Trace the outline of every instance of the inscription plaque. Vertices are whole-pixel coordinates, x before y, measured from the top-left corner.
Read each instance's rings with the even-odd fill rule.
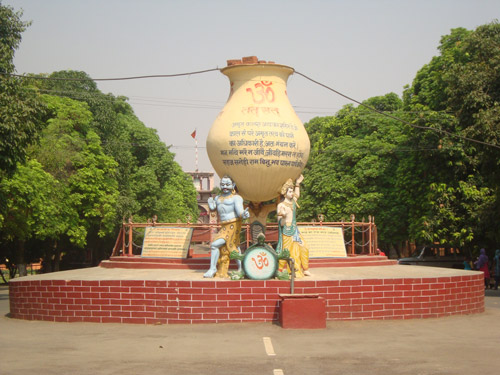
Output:
[[[144,257],[167,258],[186,258],[187,256],[193,232],[193,228],[168,227],[146,227],[145,232],[143,246],[141,256]]]
[[[311,226],[299,226],[300,232],[307,244],[309,251],[309,257],[312,258],[337,257],[347,257],[342,227]]]

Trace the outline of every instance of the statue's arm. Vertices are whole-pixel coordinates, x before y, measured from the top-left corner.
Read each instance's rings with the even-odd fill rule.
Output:
[[[234,206],[235,212],[237,217],[244,219],[248,218],[250,215],[248,211],[248,208],[245,209],[243,203],[243,199],[240,195],[235,195],[234,198]]]
[[[277,207],[277,219],[278,225],[281,225],[281,219],[285,217],[286,215],[286,210],[283,204],[279,203]]]
[[[302,182],[304,178],[303,175],[300,175],[295,182],[295,185],[294,194],[297,200],[300,196],[300,185]]]
[[[214,200],[212,197],[208,198],[207,202],[210,210],[212,211],[216,210],[217,206],[216,204],[218,197],[217,195]]]

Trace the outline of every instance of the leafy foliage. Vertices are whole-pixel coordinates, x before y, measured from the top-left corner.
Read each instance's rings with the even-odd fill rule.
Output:
[[[11,243],[16,249],[16,262],[19,266],[25,263],[25,244],[28,240],[37,237],[42,239],[52,235],[60,229],[61,224],[59,220],[60,216],[57,203],[60,196],[58,182],[49,174],[43,170],[42,165],[35,160],[31,160],[25,165],[19,165],[12,178],[4,179],[0,183],[0,194],[5,200],[5,206],[2,212],[6,219],[3,223],[0,240]],[[26,275],[24,267],[20,267],[20,276]]]
[[[349,220],[351,214],[355,213],[358,220],[375,214],[380,230],[379,235],[382,243],[404,239],[407,233],[405,227],[406,217],[400,197],[394,187],[397,177],[397,164],[399,159],[398,144],[404,140],[400,124],[393,120],[385,118],[363,107],[345,106],[335,117],[315,118],[306,125],[311,141],[311,151],[309,163],[304,173],[306,177],[304,193],[299,214],[303,220],[313,219],[321,212],[329,221]],[[391,93],[383,97],[372,98],[363,103],[381,110],[398,111],[403,104],[397,95]]]
[[[183,172],[172,154],[154,131],[138,120],[125,98],[101,93],[94,81],[84,72],[63,71],[44,76],[44,80],[14,78],[8,74],[0,75],[0,263],[14,255],[19,266],[26,261],[25,254],[36,259],[44,257],[50,270],[50,259],[54,260],[54,269],[59,269],[59,261],[79,263],[90,261],[95,265],[109,255],[123,219],[133,216],[136,221],[144,221],[156,214],[161,221],[185,221],[198,217],[196,191],[189,176]],[[22,33],[29,24],[19,20],[22,14],[0,4],[0,73],[12,73],[14,51],[19,45]]]
[[[500,180],[499,176],[500,150],[493,146],[500,146],[500,121],[498,115],[500,107],[500,25],[496,22],[478,27],[475,31],[456,29],[441,39],[440,54],[418,72],[412,86],[405,91],[405,108],[420,113],[420,117],[415,123],[425,123],[449,133],[441,134],[414,130],[409,132],[409,141],[413,144],[424,139],[440,150],[429,157],[410,161],[405,169],[407,175],[412,175],[416,167],[421,171],[411,179],[426,181],[419,189],[411,189],[416,201],[423,202],[418,210],[414,205],[412,227],[410,233],[414,237],[471,248],[492,247],[500,240],[499,229],[495,215],[499,208],[499,192]],[[464,137],[475,139],[492,145],[483,145],[468,141]]]
[[[37,131],[43,126],[42,118],[44,109],[33,91],[28,88],[21,79],[10,76],[14,71],[13,57],[21,41],[21,34],[30,23],[21,21],[22,12],[15,12],[10,6],[5,6],[0,3],[0,180],[5,173],[12,175],[18,163],[25,160],[27,147],[36,140]]]
[[[311,141],[311,156],[305,172],[305,192],[301,214],[303,220],[312,219],[319,213],[325,214],[328,220],[340,220],[355,212],[358,218],[371,214],[377,218],[380,241],[384,247],[397,246],[401,241],[434,242],[475,250],[480,247],[492,247],[500,242],[500,225],[496,219],[500,208],[500,116],[500,24],[494,22],[471,31],[461,28],[452,30],[450,34],[442,37],[439,49],[440,53],[418,71],[411,86],[406,87],[402,101],[394,94],[367,99],[363,104],[405,120],[401,122],[376,114],[363,107],[346,106],[334,116],[313,119],[306,125]],[[471,138],[484,143],[473,142]]]

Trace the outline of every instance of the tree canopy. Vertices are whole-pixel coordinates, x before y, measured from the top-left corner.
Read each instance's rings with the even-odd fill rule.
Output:
[[[471,31],[461,28],[451,30],[451,34],[442,37],[438,55],[418,71],[412,84],[404,89],[402,101],[394,93],[369,99],[362,103],[379,111],[391,113],[390,119],[363,106],[346,106],[334,116],[314,119],[306,124],[312,146],[311,157],[305,172],[306,195],[301,213],[303,221],[323,212],[330,221],[349,217],[350,212],[360,216],[375,215],[382,245],[397,247],[401,240],[437,243],[474,250],[480,247],[494,248],[500,241],[500,226],[496,218],[500,208],[500,115],[500,24],[493,22]]]
[[[191,179],[174,160],[175,156],[160,139],[155,130],[146,127],[135,115],[126,98],[102,93],[92,79],[84,72],[69,70],[38,76],[14,77],[13,55],[20,42],[22,33],[30,23],[21,21],[22,13],[0,3],[0,239],[0,263],[5,263],[8,257],[21,267],[25,262],[43,258],[47,269],[59,269],[61,258],[65,268],[71,263],[90,262],[94,265],[109,256],[122,222],[132,216],[138,223],[156,215],[159,221],[182,221],[198,216],[197,195]]]
[[[26,155],[26,148],[36,140],[37,133],[43,125],[42,117],[44,108],[38,100],[36,94],[25,85],[23,80],[10,76],[15,70],[13,62],[15,51],[19,46],[22,32],[29,26],[29,22],[21,21],[22,12],[15,12],[11,7],[0,4],[0,181],[6,174],[10,175],[14,172],[18,162],[24,162]]]

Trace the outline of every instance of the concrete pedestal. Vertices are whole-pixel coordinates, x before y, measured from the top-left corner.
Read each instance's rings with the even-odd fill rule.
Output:
[[[282,328],[289,329],[317,329],[326,328],[326,307],[325,300],[317,294],[280,294],[281,302],[279,312],[279,318]]]

